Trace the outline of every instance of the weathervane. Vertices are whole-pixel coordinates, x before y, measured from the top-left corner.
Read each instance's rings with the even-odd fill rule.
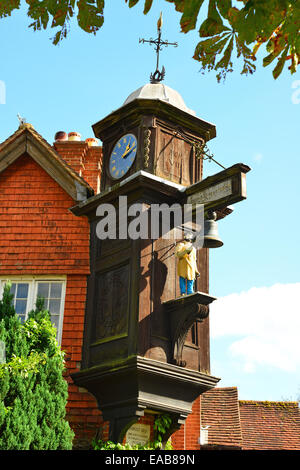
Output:
[[[140,39],[139,38],[139,43],[144,43],[146,42],[150,44],[150,45],[154,44],[157,56],[157,60],[156,69],[154,73],[151,73],[150,78],[150,82],[155,84],[160,82],[164,79],[165,75],[165,69],[163,65],[161,72],[159,69],[159,53],[162,49],[162,46],[167,46],[171,45],[176,47],[178,46],[177,42],[173,43],[166,41],[161,40],[162,17],[162,13],[160,13],[160,16],[158,22],[157,21],[158,38],[154,39],[150,38],[150,40]]]
[[[26,118],[21,117],[20,114],[17,114],[17,117],[19,121],[19,125],[20,127],[26,123]]]

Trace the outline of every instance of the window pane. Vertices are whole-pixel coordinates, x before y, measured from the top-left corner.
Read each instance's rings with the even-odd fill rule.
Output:
[[[62,314],[61,309],[62,298],[63,292],[63,282],[56,281],[50,282],[41,282],[43,281],[37,283],[37,296],[44,298],[44,305],[45,309],[49,310],[51,318],[51,323],[54,323],[57,330],[57,337],[59,336],[59,332],[60,316]]]
[[[49,310],[51,314],[59,314],[60,312],[60,300],[50,300],[49,303]]]
[[[25,321],[25,315],[19,315],[19,317],[21,321],[22,325]]]
[[[28,293],[28,284],[23,283],[19,283],[18,285],[17,283],[17,293],[16,298],[23,299],[27,299]]]
[[[44,297],[42,298],[47,299],[49,295],[49,283],[38,283],[38,288],[37,295],[40,297]]]
[[[62,283],[51,283],[50,296],[50,298],[56,298],[60,299],[61,297],[62,287]]]
[[[59,316],[57,315],[51,315],[51,321],[52,325],[54,323],[57,330],[58,332],[59,322]]]
[[[15,305],[15,310],[17,314],[25,314],[26,312],[26,310],[27,300],[16,300]]]
[[[12,283],[11,286],[10,293],[14,295],[15,297],[16,287],[16,283]]]

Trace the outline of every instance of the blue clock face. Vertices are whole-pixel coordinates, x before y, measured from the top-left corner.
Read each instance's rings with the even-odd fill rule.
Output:
[[[109,165],[109,172],[112,178],[118,179],[124,176],[128,171],[133,164],[136,156],[137,148],[137,141],[136,137],[132,134],[126,134],[120,138],[113,148],[110,158]]]

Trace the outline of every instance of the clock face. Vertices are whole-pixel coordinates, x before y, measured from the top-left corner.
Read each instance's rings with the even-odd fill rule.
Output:
[[[132,134],[127,134],[122,136],[115,145],[112,151],[109,162],[109,172],[111,177],[115,179],[119,179],[125,175],[133,164],[136,156],[137,148],[137,141],[136,137]]]

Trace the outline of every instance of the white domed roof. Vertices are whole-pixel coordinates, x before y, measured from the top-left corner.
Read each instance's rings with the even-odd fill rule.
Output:
[[[136,99],[143,99],[160,100],[168,103],[184,111],[193,115],[196,115],[195,111],[192,110],[187,107],[184,102],[183,99],[179,93],[173,89],[161,83],[153,84],[149,83],[139,88],[128,96],[123,105],[125,105],[132,101]]]

